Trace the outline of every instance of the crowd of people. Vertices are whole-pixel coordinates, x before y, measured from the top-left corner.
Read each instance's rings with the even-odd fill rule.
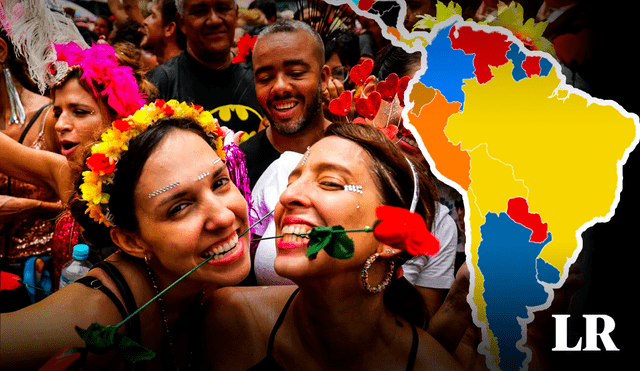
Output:
[[[135,0],[108,1],[110,14],[100,17],[93,27],[79,26],[75,41],[41,40],[54,45],[55,61],[46,67],[51,82],[45,91],[39,90],[14,34],[20,13],[3,7],[0,59],[5,72],[0,79],[3,116],[0,137],[0,211],[2,273],[38,274],[39,279],[12,291],[2,289],[1,369],[29,369],[41,367],[66,348],[87,346],[76,330],[93,324],[114,325],[131,316],[119,331],[156,354],[151,360],[134,362],[122,351],[91,352],[79,361],[87,368],[128,369],[429,369],[481,369],[487,367],[475,348],[480,338],[466,300],[470,280],[464,257],[464,223],[459,223],[461,196],[433,175],[412,134],[403,124],[404,90],[380,97],[380,82],[409,80],[421,67],[421,54],[407,52],[384,39],[380,25],[346,8],[318,1],[298,2],[298,12],[284,16],[273,0],[254,0],[247,9],[239,9],[233,0],[153,0],[145,10]],[[62,268],[79,242],[90,245],[93,269],[75,284],[57,290]],[[421,14],[436,15],[433,1],[408,0],[405,26],[409,32]],[[546,0],[538,15],[561,20],[568,1]],[[492,1],[461,1],[468,11],[486,18],[497,5]],[[336,234],[321,251],[311,254],[315,231],[330,227]],[[379,106],[363,111],[354,102],[376,100]],[[545,347],[537,343],[530,346],[542,361]],[[353,68],[366,71],[360,80],[350,73]]]

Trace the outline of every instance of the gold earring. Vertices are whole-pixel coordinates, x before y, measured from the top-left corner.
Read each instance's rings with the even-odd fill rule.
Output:
[[[393,277],[394,272],[395,264],[393,260],[389,260],[389,267],[385,277],[383,281],[379,285],[375,286],[371,286],[369,282],[369,271],[374,261],[381,255],[376,252],[367,259],[364,265],[361,275],[362,282],[365,289],[372,293],[378,293],[384,290],[390,284]]]

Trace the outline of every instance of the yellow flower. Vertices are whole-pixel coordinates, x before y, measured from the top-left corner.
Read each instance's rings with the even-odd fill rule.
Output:
[[[216,129],[218,125],[218,121],[212,115],[210,111],[203,111],[200,115],[198,119],[198,120],[206,131],[209,132],[215,132]]]
[[[106,225],[107,227],[111,226],[111,224],[107,219],[100,205],[90,205],[85,212],[86,215],[88,213],[91,218],[98,223],[102,223]]]
[[[95,183],[84,183],[79,186],[82,195],[82,199],[87,202],[91,204],[97,204],[102,203],[103,198],[101,182]]]
[[[82,171],[82,175],[84,183],[95,184],[100,181],[100,176],[92,171],[88,170],[83,172]]]
[[[152,115],[150,113],[147,109],[140,109],[133,114],[132,118],[133,124],[133,128],[140,130],[140,129],[144,130],[149,124]]]
[[[97,143],[92,146],[91,151],[92,154],[99,153],[104,154],[114,160],[120,157],[123,151],[126,151],[128,148],[127,144],[129,140],[129,132],[122,132],[117,129],[109,129],[101,135],[102,142]]]

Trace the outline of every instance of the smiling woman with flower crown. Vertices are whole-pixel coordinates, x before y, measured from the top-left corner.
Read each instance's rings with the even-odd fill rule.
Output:
[[[114,121],[111,127],[102,134],[101,141],[93,145],[71,204],[74,215],[84,228],[84,237],[89,242],[110,240],[120,249],[79,280],[42,301],[20,311],[2,315],[0,367],[4,369],[34,368],[65,347],[85,345],[75,328],[86,329],[95,322],[104,326],[124,322],[124,335],[157,354],[147,362],[132,362],[130,352],[111,351],[103,355],[88,353],[86,368],[127,369],[189,369],[197,366],[201,358],[199,350],[200,316],[206,295],[221,286],[234,285],[243,280],[249,272],[249,234],[243,234],[249,227],[247,200],[234,183],[235,165],[238,161],[235,144],[224,146],[222,130],[210,113],[200,107],[174,101],[156,101],[145,106],[126,118]],[[175,282],[173,287],[154,301],[150,300]],[[37,331],[38,342],[32,341]],[[139,314],[131,316],[139,308]]]
[[[289,177],[288,187],[281,196],[275,210],[277,256],[275,260],[275,272],[295,282],[299,288],[288,286],[223,288],[214,293],[203,336],[210,370],[391,370],[460,369],[454,359],[437,341],[421,328],[425,328],[424,306],[418,293],[396,270],[413,254],[436,254],[439,243],[427,229],[433,222],[435,191],[419,164],[412,164],[382,132],[370,125],[348,124],[333,124],[328,127],[324,137],[310,148]]]

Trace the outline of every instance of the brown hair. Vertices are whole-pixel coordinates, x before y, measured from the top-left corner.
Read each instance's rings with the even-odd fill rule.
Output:
[[[379,192],[383,199],[383,204],[409,209],[412,199],[414,186],[413,173],[406,157],[396,145],[380,130],[370,125],[360,124],[343,124],[333,123],[326,129],[325,136],[338,136],[356,143],[368,153],[373,161],[372,168]],[[435,186],[425,167],[420,163],[413,163],[419,179],[419,197],[416,212],[424,218],[429,229],[433,226],[435,212],[435,202],[438,196]]]
[[[337,136],[351,141],[363,148],[369,155],[371,159],[371,170],[384,204],[409,209],[412,199],[414,187],[413,173],[409,164],[408,160],[398,147],[380,130],[370,125],[362,124],[353,124],[333,123],[325,130],[325,137],[332,136]],[[384,292],[384,302],[386,307],[414,325],[424,328],[428,323],[427,313],[425,304],[417,289],[403,277],[393,279],[390,285]],[[438,195],[434,184],[426,168],[420,163],[412,162],[418,175],[419,197],[415,212],[421,215],[425,219],[428,229],[433,230],[436,202]],[[404,252],[393,257],[397,268],[411,257],[408,253]]]

